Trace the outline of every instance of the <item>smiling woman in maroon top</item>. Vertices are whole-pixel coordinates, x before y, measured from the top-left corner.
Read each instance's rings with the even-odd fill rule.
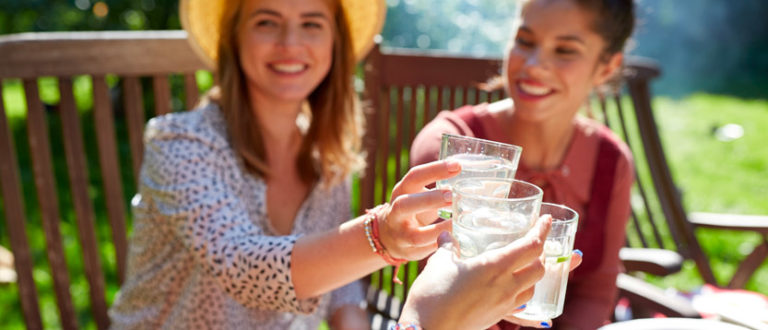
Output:
[[[491,104],[483,104],[442,112],[418,134],[411,149],[411,166],[438,159],[441,133],[463,134],[523,146],[523,152],[516,178],[535,183],[543,188],[545,201],[563,203],[575,209],[581,216],[575,246],[584,252],[584,262],[571,276],[563,315],[553,321],[558,329],[593,329],[609,321],[617,292],[615,280],[620,268],[618,253],[625,239],[625,226],[630,210],[629,198],[633,174],[631,156],[627,147],[602,124],[578,115],[579,110],[587,101],[593,89],[609,80],[620,68],[623,58],[622,49],[634,26],[633,0],[531,0],[524,3],[505,57],[503,70],[505,87],[510,99]]]

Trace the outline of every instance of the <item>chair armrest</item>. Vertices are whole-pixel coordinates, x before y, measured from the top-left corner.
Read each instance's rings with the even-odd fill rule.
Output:
[[[664,276],[675,273],[681,270],[683,259],[681,255],[676,252],[662,249],[644,248],[628,248],[624,247],[619,252],[619,256],[624,265],[626,271],[641,271],[655,275]]]
[[[762,215],[719,214],[715,213],[693,212],[688,215],[689,221],[696,226],[719,229],[754,231],[764,234],[768,234],[768,216]]]
[[[700,318],[701,316],[693,307],[690,301],[681,297],[668,295],[661,289],[644,281],[626,274],[620,273],[617,278],[617,286],[620,291],[620,296],[627,297],[630,301],[631,307],[647,310],[651,310],[659,312],[669,317],[677,317]]]

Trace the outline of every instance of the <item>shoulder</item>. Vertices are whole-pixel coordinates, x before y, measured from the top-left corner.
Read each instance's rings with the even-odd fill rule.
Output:
[[[168,114],[151,119],[147,124],[144,135],[144,140],[145,144],[150,144],[159,142],[170,143],[185,141],[192,142],[196,144],[204,145],[212,149],[220,149],[228,147],[228,143],[225,123],[217,105],[211,103],[191,111]]]
[[[173,176],[186,172],[199,174],[214,171],[223,171],[228,168],[239,168],[237,158],[226,137],[226,127],[216,105],[211,104],[188,112],[175,113],[153,118],[147,125],[144,136],[144,158],[142,166],[143,171],[161,181],[173,180]],[[237,171],[226,171],[232,173]]]
[[[624,175],[633,174],[633,158],[631,150],[626,143],[609,128],[596,120],[584,117],[577,117],[576,122],[576,128],[583,134],[591,140],[594,140],[598,148],[608,148],[611,154],[616,155],[617,169]]]
[[[439,159],[439,151],[443,134],[472,135],[471,131],[467,124],[462,120],[460,114],[467,111],[472,111],[472,106],[466,106],[453,110],[445,110],[438,113],[437,116],[424,126],[415,137],[411,146],[410,153],[410,165],[413,166],[431,162]]]

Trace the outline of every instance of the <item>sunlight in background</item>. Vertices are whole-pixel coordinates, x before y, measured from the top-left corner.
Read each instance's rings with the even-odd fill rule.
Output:
[[[517,1],[479,0],[445,0],[439,1],[387,0],[388,9],[387,20],[382,34],[384,47],[427,49],[445,51],[449,53],[482,57],[502,57],[511,28]]]
[[[108,5],[104,2],[99,2],[95,3],[93,7],[93,11],[94,15],[100,18],[106,17],[109,11]]]

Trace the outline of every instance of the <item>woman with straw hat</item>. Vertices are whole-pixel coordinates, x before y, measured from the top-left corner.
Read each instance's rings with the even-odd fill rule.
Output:
[[[457,174],[461,167],[456,162],[436,162],[413,168],[393,190],[390,204],[380,205],[357,219],[349,220],[349,174],[360,167],[360,116],[352,83],[355,60],[364,56],[382,25],[386,6],[383,0],[181,0],[181,20],[195,48],[217,73],[217,85],[197,110],[154,118],[146,126],[144,157],[137,196],[133,199],[134,229],[131,238],[126,279],[110,312],[114,328],[283,328],[316,329],[322,319],[331,319],[331,324],[353,328],[368,327],[358,306],[362,299],[362,290],[354,281],[386,264],[397,264],[426,257],[437,249],[436,236],[449,228],[449,222],[430,225],[436,209],[450,205],[450,191],[424,189],[427,184]],[[415,290],[422,293],[408,308],[411,321],[426,309],[438,315],[459,304],[439,308],[441,297],[461,295],[466,291],[452,289],[455,282],[465,290],[483,286],[497,276],[477,276],[488,260],[459,268],[444,256]],[[506,273],[523,278],[504,291],[507,304],[519,304],[530,295],[530,288],[542,272],[536,255],[541,251],[540,237],[521,243],[506,254],[519,254],[513,267],[501,267]]]

